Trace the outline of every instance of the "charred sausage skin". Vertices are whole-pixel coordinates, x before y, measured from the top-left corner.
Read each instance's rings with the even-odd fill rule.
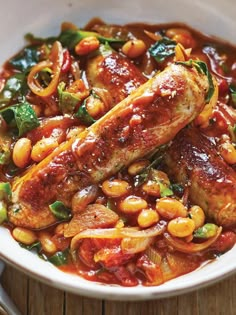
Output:
[[[195,68],[190,68],[180,65],[172,64],[162,72],[156,75],[137,89],[117,105],[104,116],[78,136],[78,137],[60,145],[55,151],[44,160],[29,170],[26,175],[16,180],[13,184],[13,205],[9,210],[9,219],[14,225],[32,228],[42,228],[54,223],[56,219],[49,210],[48,205],[56,200],[60,200],[70,207],[73,194],[90,183],[97,183],[128,165],[133,161],[146,155],[157,147],[173,139],[178,132],[198,115],[205,105],[205,97],[209,87],[206,76],[197,72]]]
[[[202,134],[194,128],[186,128],[179,133],[168,150],[165,159],[168,174],[176,181],[184,185],[188,185],[189,189],[189,196],[192,203],[201,206],[208,218],[223,226],[231,226],[236,224],[236,173],[221,157],[218,153],[214,142]]]
[[[142,84],[148,81],[129,59],[125,58],[118,54],[113,52],[107,56],[100,55],[96,57],[89,61],[86,70],[86,74],[89,85],[98,90],[99,88],[106,97],[104,101],[108,102],[108,106],[109,108],[113,107],[121,101]]]

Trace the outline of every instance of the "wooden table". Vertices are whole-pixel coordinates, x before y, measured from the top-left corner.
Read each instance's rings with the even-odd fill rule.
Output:
[[[2,282],[3,286],[20,310],[23,315],[236,315],[236,275],[233,276],[213,286],[180,296],[171,298],[144,302],[123,302],[105,301],[87,298],[64,292],[50,287],[32,279],[11,267],[7,266],[3,274]]]

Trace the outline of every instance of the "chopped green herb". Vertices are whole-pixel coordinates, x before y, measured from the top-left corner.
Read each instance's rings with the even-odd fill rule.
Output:
[[[39,59],[39,51],[38,47],[33,46],[29,46],[25,48],[24,48],[21,52],[11,59],[9,61],[10,64],[16,69],[22,72],[26,72],[27,71],[33,66],[38,63]]]
[[[110,46],[108,42],[103,43],[105,44],[100,44],[99,49],[99,53],[104,57],[106,57],[110,55],[113,51],[112,47]]]
[[[6,221],[7,221],[7,207],[6,203],[2,200],[0,200],[0,224],[1,224]]]
[[[134,182],[134,186],[137,187],[141,186],[143,183],[147,181],[150,175],[151,170],[158,166],[161,163],[163,156],[164,155],[160,154],[159,150],[156,152],[155,153],[152,163],[147,166],[141,173],[135,176]],[[160,151],[162,151],[161,149],[160,147]]]
[[[83,102],[81,106],[79,108],[76,114],[75,115],[81,122],[87,125],[89,125],[93,124],[96,120],[94,120],[94,118],[89,114],[87,110],[86,105],[87,97]]]
[[[191,59],[185,62],[176,62],[176,64],[181,64],[190,67],[195,67],[199,73],[205,74],[207,76],[209,85],[209,88],[205,98],[206,103],[210,103],[209,102],[214,93],[214,86],[212,76],[205,62],[197,60],[193,60]]]
[[[5,165],[9,163],[10,161],[10,157],[11,155],[9,150],[4,148],[0,146],[0,165]]]
[[[56,266],[59,266],[67,264],[69,252],[69,250],[67,249],[63,251],[59,251],[49,258],[48,259],[49,262]]]
[[[13,177],[17,175],[20,170],[13,162],[10,158],[10,162],[6,165],[5,172],[8,177]]]
[[[14,128],[15,127],[17,128],[18,136],[21,136],[27,132],[39,126],[39,121],[37,117],[35,112],[30,104],[26,102],[15,105],[14,105],[0,111],[0,113],[8,125],[9,125]]]
[[[66,220],[70,218],[71,216],[71,214],[70,209],[69,209],[60,201],[55,201],[53,204],[49,205],[49,207],[51,211],[56,218],[60,220]]]
[[[71,93],[67,91],[65,91],[65,86],[67,85],[63,82],[61,82],[58,86],[59,104],[60,109],[62,112],[63,113],[73,113],[77,105],[80,101],[80,99],[76,93]]]
[[[174,41],[170,39],[167,37],[163,37],[163,38],[159,40],[153,45],[149,48],[149,53],[150,51],[151,56],[153,56],[158,63],[160,63],[164,61],[167,58],[174,55],[175,53],[175,48],[177,44],[176,41]]]
[[[42,245],[41,247],[41,242],[39,241],[38,241],[34,242],[34,243],[30,245],[26,245],[22,243],[19,243],[21,247],[22,247],[30,251],[35,250],[36,250],[37,254],[38,253],[41,251]]]
[[[62,44],[64,46],[71,50],[83,39],[92,36],[97,38],[100,42],[101,43],[105,44],[106,43],[122,43],[125,41],[119,38],[107,38],[102,36],[98,33],[94,32],[79,30],[80,29],[77,30],[68,30],[62,31],[57,40],[59,40]]]
[[[171,188],[164,184],[159,181],[159,183],[158,183],[160,187],[160,193],[161,197],[164,197],[173,195],[173,190],[172,192]]]
[[[1,182],[0,185],[0,200],[11,200],[12,193],[10,183],[6,182]]]
[[[235,126],[229,126],[228,129],[229,132],[231,137],[232,142],[236,143],[236,124],[233,125]]]
[[[3,108],[8,105],[10,101],[14,98],[16,98],[18,102],[22,101],[23,100],[26,93],[27,87],[26,79],[25,75],[21,73],[18,73],[8,78],[3,89],[0,93],[0,109]]]
[[[24,37],[26,41],[27,41],[32,45],[37,45],[48,44],[52,44],[58,39],[55,37],[50,37],[46,38],[38,37],[35,36],[31,33],[26,33]]]
[[[180,184],[171,184],[170,187],[172,191],[173,189],[174,193],[181,195],[182,195],[184,191],[184,187]]]
[[[210,238],[215,236],[217,232],[218,228],[218,226],[212,223],[206,223],[206,224],[199,228],[194,232],[194,237],[199,238]]]

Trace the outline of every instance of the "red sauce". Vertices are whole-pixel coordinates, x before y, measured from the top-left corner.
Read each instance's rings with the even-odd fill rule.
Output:
[[[207,118],[207,126],[194,126],[203,137],[210,137],[218,159],[221,144],[225,139],[235,146],[236,132],[232,131],[236,125],[236,47],[217,39],[204,35],[181,23],[159,25],[133,24],[122,26],[105,24],[96,18],[86,26],[87,30],[96,32],[105,37],[118,37],[126,41],[136,38],[143,41],[148,49],[135,59],[127,58],[122,51],[122,43],[111,44],[113,52],[108,58],[100,55],[94,59],[94,54],[79,56],[70,48],[64,48],[60,82],[64,82],[66,87],[65,91],[73,96],[64,96],[71,105],[76,97],[78,101],[73,112],[63,111],[61,96],[56,88],[48,97],[39,97],[28,87],[25,97],[39,117],[40,126],[26,132],[23,136],[29,139],[34,147],[44,138],[54,138],[60,144],[68,140],[70,134],[92,121],[100,117],[144,83],[158,71],[162,71],[168,64],[173,63],[178,56],[173,54],[161,62],[157,62],[151,55],[149,49],[156,41],[164,36],[182,45],[182,51],[192,59],[204,61],[217,81],[219,93],[217,102]],[[70,227],[70,223],[77,217],[78,223],[78,232],[86,231],[86,227],[80,227],[79,214],[73,210],[73,199],[82,182],[84,187],[93,183],[95,176],[88,171],[95,168],[98,174],[100,167],[108,164],[115,147],[122,149],[128,143],[127,148],[134,151],[144,142],[151,148],[153,139],[142,131],[158,124],[161,125],[172,120],[171,109],[175,104],[171,98],[163,101],[163,94],[174,88],[171,77],[169,82],[159,88],[157,94],[149,93],[144,97],[138,98],[123,111],[116,121],[106,121],[100,125],[101,135],[99,141],[91,134],[91,141],[84,142],[82,138],[74,143],[72,148],[66,145],[48,166],[41,169],[39,181],[28,181],[21,192],[23,202],[31,202],[32,208],[27,220],[22,219],[20,210],[12,213],[6,226],[12,231],[18,226],[29,229],[28,222],[33,221],[32,230],[36,239],[42,243],[40,254],[50,260],[58,251],[63,253],[70,247],[72,237],[66,237],[63,233]],[[87,238],[79,240],[65,263],[59,267],[63,272],[75,273],[91,281],[127,286],[144,285],[157,285],[198,268],[203,263],[231,249],[236,241],[234,215],[231,226],[227,225],[218,239],[205,250],[195,253],[183,253],[171,247],[163,234],[149,237],[151,243],[143,246],[143,250],[133,250],[136,246],[140,246],[140,238],[130,245],[132,251],[124,250],[123,239],[118,237],[102,238]],[[143,241],[148,238],[145,234],[156,225],[158,220],[167,224],[171,220],[157,212],[157,201],[170,193],[171,198],[182,201],[191,219],[190,210],[194,204],[188,185],[178,190],[171,185],[167,176],[160,172],[157,178],[144,169],[141,177],[124,168],[109,179],[128,182],[128,189],[123,195],[114,197],[107,193],[100,182],[95,195],[91,197],[89,203],[101,204],[116,212],[120,221],[113,226],[130,228],[134,227],[145,230]],[[9,149],[10,159],[0,167],[0,180],[14,182],[16,176],[20,176],[38,163],[31,156],[23,169],[16,168],[12,160],[13,149],[19,137],[15,134],[16,130],[1,118],[0,131],[4,136],[0,141],[1,150]],[[235,163],[227,165],[207,161],[204,165],[197,159],[196,165],[201,164],[199,174],[213,185],[220,173],[221,178],[226,179],[231,176],[235,180]],[[57,194],[67,208],[72,208],[73,218],[64,223],[59,223],[50,213],[48,224],[42,225],[47,218],[47,206],[55,201]],[[175,152],[180,153],[187,154],[184,159],[190,169],[195,169],[190,157],[201,153],[201,144],[196,140],[195,146],[186,146],[181,153],[177,150],[181,145],[176,144]],[[0,91],[3,91],[8,78],[20,72],[8,60],[3,67],[0,77]],[[126,210],[122,205],[128,196],[132,196],[147,203],[143,210]],[[150,209],[157,214],[152,224],[143,227],[141,223],[140,214]],[[159,108],[149,108],[135,113],[129,110],[134,104],[137,108],[157,98],[159,103]],[[166,172],[172,181],[175,174],[166,168],[162,154],[159,154],[159,161],[153,168]],[[38,85],[44,86],[50,83],[50,72],[38,73]],[[48,56],[43,43],[34,42],[35,47],[40,50],[39,63]],[[199,239],[192,234],[180,239],[188,243],[204,243],[205,239]],[[184,94],[185,87],[184,82],[175,80],[174,90]],[[43,235],[49,239],[55,249],[50,252],[43,242]],[[19,103],[20,95],[11,98],[5,107]],[[86,104],[87,113],[79,117],[74,114]],[[153,185],[154,193],[144,189],[143,183]],[[99,221],[95,215],[93,229],[100,228]],[[214,216],[209,215],[205,222],[212,223]],[[86,195],[82,201],[86,212]],[[150,117],[146,127],[144,117]],[[189,129],[197,124],[196,121],[190,124]],[[212,150],[207,156],[215,157]],[[79,162],[74,156],[82,157]],[[217,174],[212,173],[213,167]],[[203,145],[204,151],[208,145]]]

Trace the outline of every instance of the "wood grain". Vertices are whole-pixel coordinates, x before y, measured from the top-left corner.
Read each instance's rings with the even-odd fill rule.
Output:
[[[62,291],[48,286],[29,278],[20,272],[7,265],[2,278],[2,284],[22,313],[22,315],[236,315],[236,275],[233,276],[210,287],[190,293],[175,297],[157,300],[140,302],[127,302],[105,301],[95,299],[91,299],[68,293]]]

